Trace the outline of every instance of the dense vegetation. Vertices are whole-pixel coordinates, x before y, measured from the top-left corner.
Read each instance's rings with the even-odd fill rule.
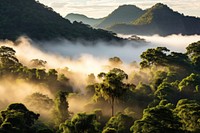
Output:
[[[29,68],[20,63],[15,54],[15,50],[9,47],[3,46],[0,47],[0,76],[1,80],[11,77],[13,81],[24,80],[30,83],[45,85],[53,93],[53,99],[48,96],[40,93],[34,93],[26,98],[24,103],[12,103],[2,110],[0,114],[0,132],[5,133],[49,133],[53,132],[64,133],[96,133],[100,132],[107,133],[160,133],[182,133],[189,132],[196,133],[200,131],[200,91],[200,62],[199,58],[200,52],[200,42],[190,44],[187,48],[187,53],[182,53],[170,52],[167,48],[163,47],[152,48],[145,51],[141,54],[140,68],[128,75],[119,67],[124,64],[117,56],[108,60],[118,68],[112,68],[107,72],[99,73],[97,77],[93,74],[88,75],[88,84],[85,88],[84,94],[79,91],[73,91],[74,86],[70,84],[68,77],[54,69],[47,70],[38,68]],[[91,101],[85,105],[87,112],[70,112],[69,107],[72,106],[67,100],[72,97],[81,101],[85,99],[90,99]],[[35,113],[29,110],[25,105],[30,107],[34,106],[47,112],[51,110],[52,117],[43,118],[42,114]],[[34,59],[34,66],[38,63],[41,67],[41,60]],[[77,107],[82,105],[75,103]],[[132,65],[132,67],[137,67]]]
[[[36,40],[45,40],[62,39],[62,38],[70,40],[80,39],[93,41],[96,40],[100,39],[108,41],[109,40],[120,40],[115,35],[106,31],[98,29],[94,29],[87,25],[82,24],[77,22],[71,23],[67,20],[63,18],[58,14],[55,12],[50,8],[34,0],[5,0],[7,1],[1,0],[0,5],[0,39],[7,39],[14,40],[18,38],[19,36],[23,36],[24,35]]]

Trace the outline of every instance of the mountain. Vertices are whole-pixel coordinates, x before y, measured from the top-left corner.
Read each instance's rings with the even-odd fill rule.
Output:
[[[99,40],[97,39],[106,40],[118,40],[120,39],[110,32],[98,29],[94,29],[86,25],[77,22],[71,23],[52,10],[52,9],[34,0],[1,0],[0,5],[0,39],[7,39],[14,40],[18,38],[19,36],[24,35],[36,40],[50,40],[60,38],[65,38],[71,40],[81,39],[88,40]]]
[[[187,35],[200,34],[200,18],[193,17],[189,16],[184,16],[184,15],[174,11],[166,5],[162,4],[163,3],[158,3],[151,8],[146,11],[147,12],[137,19],[133,21],[129,24],[118,24],[113,26],[108,29],[110,30],[118,33],[129,34],[134,34],[149,35],[158,34],[164,36],[172,34],[182,34]]]
[[[71,22],[78,21],[76,22],[81,22],[85,24],[87,24],[94,27],[95,26],[101,22],[104,18],[94,19],[96,18],[90,18],[84,15],[80,14],[77,14],[71,13],[67,15],[66,16],[65,18],[69,20]]]
[[[143,10],[139,8],[134,5],[123,5],[121,6],[120,6],[110,14],[106,17],[104,19],[99,25],[97,25],[98,28],[102,28],[104,29],[113,25],[118,24],[125,23],[127,24],[133,21],[145,13],[145,11],[143,11]]]

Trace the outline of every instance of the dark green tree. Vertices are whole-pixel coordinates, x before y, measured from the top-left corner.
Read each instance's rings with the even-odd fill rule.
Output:
[[[168,106],[161,105],[157,105],[157,106],[145,109],[143,112],[143,116],[142,119],[135,121],[133,126],[131,127],[131,131],[135,133],[180,133],[183,131],[179,128],[181,127],[181,123],[179,121],[178,117],[175,116],[170,108],[168,108]]]
[[[200,91],[200,89],[199,91],[200,87],[200,75],[198,74],[191,73],[189,76],[183,79],[182,80],[178,85],[178,86],[181,92],[182,91],[189,93],[198,92]]]
[[[33,131],[32,127],[37,119],[39,118],[39,114],[35,114],[34,112],[28,110],[24,105],[19,103],[15,103],[8,106],[8,107],[5,111],[1,111],[1,113],[0,115],[3,123],[2,123],[0,128],[0,132],[7,133],[31,133]]]
[[[188,132],[196,133],[200,132],[200,105],[197,101],[185,99],[181,99],[183,100],[179,100],[174,111],[179,118],[180,118],[180,122],[182,123],[182,128]]]
[[[109,119],[109,121],[107,122],[105,127],[104,128],[105,131],[109,129],[107,128],[111,129],[112,129],[112,128],[116,130],[117,133],[130,133],[130,128],[133,124],[134,120],[133,118],[127,115],[120,113],[117,114]]]
[[[165,63],[166,63],[168,59],[167,60],[167,56],[166,52],[170,52],[168,51],[170,50],[165,47],[159,47],[155,48],[147,49],[147,51],[143,52],[140,57],[141,57],[142,61],[141,63],[140,61],[140,66],[143,68],[149,67],[155,65],[165,65]]]
[[[187,54],[191,60],[193,64],[199,72],[200,70],[200,41],[193,43],[189,45],[186,49],[187,49]]]
[[[70,120],[65,121],[65,123],[61,124],[59,128],[60,132],[67,133],[100,133],[99,126],[100,128],[100,124],[96,119],[96,115],[94,114],[79,113],[77,114]]]

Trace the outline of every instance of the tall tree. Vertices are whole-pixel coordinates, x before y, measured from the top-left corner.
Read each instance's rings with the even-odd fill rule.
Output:
[[[69,105],[68,107],[67,97],[68,93],[66,92],[60,91],[58,92],[57,93],[55,99],[55,108],[54,112],[55,120],[56,125],[58,125],[63,122],[69,117],[69,113],[68,109]]]
[[[15,53],[15,50],[9,47],[3,46],[1,46],[0,49],[0,55],[1,67],[6,68],[11,68],[17,66],[21,65],[20,64],[18,60],[15,55],[16,51]]]
[[[124,83],[123,80],[128,79],[128,75],[122,70],[117,68],[115,68],[106,73],[101,73],[97,76],[103,81],[101,83],[97,83],[95,86],[95,93],[94,98],[96,98],[97,99],[101,97],[108,101],[112,102],[111,103],[112,117],[114,114],[114,105],[115,99],[121,96],[125,92],[129,85]]]
[[[198,42],[190,44],[186,49],[187,49],[187,54],[190,58],[193,64],[199,72],[200,70],[200,41],[198,41]]]

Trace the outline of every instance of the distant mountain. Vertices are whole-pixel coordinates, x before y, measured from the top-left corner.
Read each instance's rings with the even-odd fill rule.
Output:
[[[63,18],[58,14],[55,12],[50,8],[34,0],[1,0],[0,5],[0,39],[9,39],[14,40],[20,36],[25,35],[33,39],[38,40],[50,40],[58,38],[65,38],[71,40],[81,39],[88,40],[99,40],[97,39],[106,40],[119,40],[119,38],[114,36],[114,34],[110,33],[107,31],[90,28],[89,26],[81,24],[81,23],[74,22],[73,24],[69,21]]]
[[[71,13],[67,15],[66,16],[65,18],[69,20],[69,21],[73,23],[74,21],[81,22],[85,24],[87,24],[91,26],[95,26],[101,22],[104,18],[94,19],[96,18],[90,18],[84,15],[80,14],[77,14]]]
[[[165,36],[167,35],[174,34],[182,34],[187,35],[200,34],[200,18],[185,16],[184,15],[177,12],[175,12],[166,5],[159,3],[155,5],[152,8],[148,9],[146,13],[137,19],[133,21],[129,24],[118,24],[113,26],[108,29],[110,30],[118,33],[129,34],[135,34],[148,35],[157,34]]]
[[[123,5],[121,6],[120,6],[110,14],[106,17],[105,18],[99,25],[97,25],[98,28],[102,28],[104,29],[113,25],[118,24],[124,23],[126,24],[130,23],[135,20],[139,17],[145,13],[145,11],[143,11],[143,10],[139,8],[134,5]]]

